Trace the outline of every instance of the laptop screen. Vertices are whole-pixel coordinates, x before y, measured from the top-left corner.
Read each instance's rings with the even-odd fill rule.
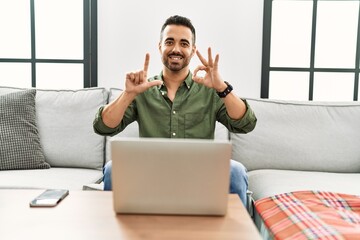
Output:
[[[114,208],[117,213],[167,214],[225,215],[226,211],[229,188],[229,178],[231,151],[231,143],[227,140],[180,139],[144,138],[115,138],[111,141],[112,169],[112,184],[114,199]]]

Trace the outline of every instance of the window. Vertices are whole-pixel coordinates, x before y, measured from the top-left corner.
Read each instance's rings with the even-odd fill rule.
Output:
[[[331,0],[264,0],[263,59],[262,63],[261,98],[268,98],[294,100],[339,101],[357,101],[359,93],[359,50],[360,46],[359,25],[359,16],[360,7],[359,0],[343,0],[337,1]]]
[[[0,85],[6,86],[48,88],[67,88],[72,89],[97,86],[97,0],[1,0],[0,5],[0,27],[2,34],[0,41]]]

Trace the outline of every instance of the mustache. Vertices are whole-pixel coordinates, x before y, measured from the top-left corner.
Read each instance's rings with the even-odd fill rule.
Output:
[[[175,56],[181,57],[184,58],[184,56],[182,54],[178,53],[177,53],[172,52],[168,54],[168,57]]]

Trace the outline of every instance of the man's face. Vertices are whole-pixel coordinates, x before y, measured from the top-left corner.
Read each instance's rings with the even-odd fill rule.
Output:
[[[179,71],[185,68],[189,65],[190,61],[194,54],[196,49],[195,45],[193,43],[192,33],[190,29],[184,26],[178,25],[168,25],[164,30],[162,36],[161,42],[159,44],[159,49],[162,56],[162,61],[166,68],[172,71]]]

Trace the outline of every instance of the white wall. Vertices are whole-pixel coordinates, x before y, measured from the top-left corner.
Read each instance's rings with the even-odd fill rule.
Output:
[[[208,47],[212,47],[214,53],[220,53],[219,69],[223,79],[229,81],[234,87],[235,92],[241,97],[260,97],[262,38],[263,4],[263,0],[228,0],[224,1],[212,0],[189,0],[177,1],[155,0],[151,1],[139,0],[130,0],[126,1],[116,0],[103,0],[98,2],[98,86],[107,88],[114,87],[124,88],[125,73],[142,68],[146,51],[150,53],[151,57],[148,76],[153,76],[161,71],[162,65],[157,46],[158,45],[161,26],[169,16],[177,14],[190,18],[197,31],[197,49],[206,56]],[[200,63],[195,55],[190,66],[192,70]]]

